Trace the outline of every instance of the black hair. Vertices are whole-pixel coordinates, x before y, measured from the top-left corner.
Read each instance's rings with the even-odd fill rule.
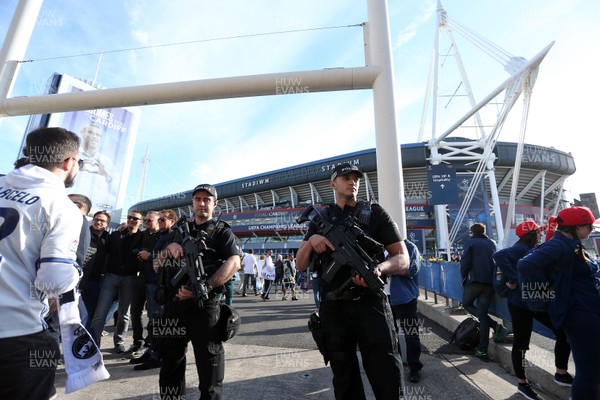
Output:
[[[486,228],[484,224],[479,222],[474,224],[473,224],[470,229],[471,234],[474,235],[481,235],[485,234],[486,230]]]
[[[520,243],[525,244],[529,247],[531,248],[535,246],[538,242],[538,230],[536,229],[537,230],[532,230],[527,232],[527,233],[520,237],[518,241],[514,244],[518,244]]]
[[[66,160],[79,154],[80,139],[76,134],[63,128],[55,127],[43,127],[35,130],[29,133],[26,138],[26,144],[23,149],[23,153],[27,158],[29,163],[49,170],[60,166]],[[21,166],[27,164],[21,158],[15,162],[15,166],[17,165]]]
[[[95,218],[97,215],[101,214],[106,216],[107,218],[107,223],[110,223],[111,219],[111,218],[110,214],[106,211],[105,210],[101,210],[94,213],[93,217]]]
[[[90,211],[92,207],[92,204],[90,199],[86,196],[82,194],[69,194],[68,196],[72,201],[80,204],[84,207],[85,215],[87,215]]]

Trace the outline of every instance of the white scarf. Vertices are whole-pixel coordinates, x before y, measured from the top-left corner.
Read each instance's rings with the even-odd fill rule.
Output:
[[[63,347],[65,369],[67,374],[67,378],[65,392],[67,394],[83,388],[97,381],[108,379],[110,376],[104,365],[102,355],[97,346],[85,328],[81,323],[80,315],[78,306],[79,302],[79,294],[76,290],[63,294],[59,303],[59,312],[60,328]]]

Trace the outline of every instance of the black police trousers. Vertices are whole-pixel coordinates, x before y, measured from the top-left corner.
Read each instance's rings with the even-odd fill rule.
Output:
[[[333,374],[333,386],[336,400],[365,400],[365,395],[356,351],[357,345],[361,354],[362,364],[370,384],[377,400],[398,400],[403,385],[402,374],[402,361],[397,349],[397,338],[391,308],[384,293],[368,293],[356,300],[331,300],[323,296],[319,312],[327,350]]]
[[[152,333],[160,342],[159,351],[163,361],[159,376],[160,398],[164,400],[185,399],[185,374],[187,345],[191,341],[193,348],[199,379],[199,388],[202,399],[220,400],[224,376],[225,359],[223,345],[218,339],[218,324],[220,313],[220,308],[217,300],[213,299],[205,302],[202,309],[192,301],[181,303],[168,303],[165,307],[163,315],[152,327]]]

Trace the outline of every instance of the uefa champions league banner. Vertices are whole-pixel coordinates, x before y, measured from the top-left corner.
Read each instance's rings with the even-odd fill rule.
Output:
[[[117,216],[113,213],[122,208],[125,196],[139,121],[139,110],[134,108],[108,108],[103,109],[58,113],[50,115],[47,126],[58,126],[69,130],[79,135],[81,140],[81,158],[84,162],[72,188],[68,188],[68,193],[75,193],[87,195],[92,201],[92,213],[101,210],[107,210],[113,218]],[[85,90],[97,90],[93,87],[67,75],[62,75],[57,93],[67,93]]]

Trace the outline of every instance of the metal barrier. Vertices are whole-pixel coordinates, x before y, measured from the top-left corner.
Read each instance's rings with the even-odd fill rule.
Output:
[[[463,294],[462,285],[462,280],[459,268],[460,264],[456,262],[432,261],[423,261],[419,273],[419,286],[425,290],[426,299],[429,291],[434,294],[434,302],[438,304],[438,295],[445,297],[446,304],[450,307],[450,302],[461,303]],[[505,321],[512,321],[508,310],[507,299],[495,295],[490,307],[489,313]],[[533,331],[549,338],[555,339],[554,334],[547,328],[534,320]]]

